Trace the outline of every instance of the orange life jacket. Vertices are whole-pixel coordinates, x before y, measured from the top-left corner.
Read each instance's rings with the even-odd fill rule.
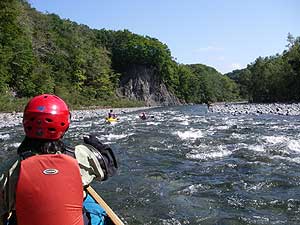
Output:
[[[60,154],[48,154],[44,155],[35,155],[21,161],[20,172],[16,190],[16,212],[18,225],[83,225],[82,207],[83,203],[83,190],[81,177],[79,167],[77,161],[68,155]]]

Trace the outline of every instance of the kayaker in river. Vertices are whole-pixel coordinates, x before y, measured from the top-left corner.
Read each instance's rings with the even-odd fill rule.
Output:
[[[37,96],[30,100],[25,108],[23,116],[23,125],[25,133],[25,137],[18,149],[16,156],[1,163],[0,172],[0,225],[17,224],[16,219],[19,225],[65,225],[104,224],[106,213],[84,190],[95,178],[99,180],[105,180],[116,172],[117,164],[113,151],[107,146],[102,144],[94,134],[84,138],[85,144],[75,146],[75,148],[68,147],[63,143],[62,139],[70,124],[70,113],[67,105],[62,99],[54,95],[45,94]],[[12,213],[8,223],[8,215]]]
[[[108,114],[108,118],[116,118],[116,115],[114,114],[112,108]]]
[[[147,118],[146,114],[144,113],[146,112],[142,112],[139,116],[142,120],[146,120]]]

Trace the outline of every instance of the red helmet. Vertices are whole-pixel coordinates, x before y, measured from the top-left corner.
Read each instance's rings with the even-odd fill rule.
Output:
[[[67,105],[62,99],[57,96],[48,94],[44,94],[35,97],[30,100],[26,106],[24,111],[23,118],[23,125],[26,136],[32,138],[42,139],[57,140],[61,138],[67,130],[69,126],[70,122],[70,113]]]

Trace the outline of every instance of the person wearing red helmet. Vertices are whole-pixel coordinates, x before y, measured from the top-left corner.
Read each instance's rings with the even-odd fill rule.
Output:
[[[57,96],[53,95],[44,94],[44,95],[37,96],[30,100],[25,108],[23,118],[23,126],[27,137],[31,138],[51,140],[57,140],[62,137],[69,127],[70,123],[70,113],[68,107],[64,101]]]
[[[14,211],[19,225],[55,225],[59,224],[70,225],[76,225],[93,224],[93,221],[87,221],[88,217],[98,219],[90,215],[89,208],[91,204],[84,204],[85,193],[84,188],[90,184],[94,178],[101,180],[105,180],[116,172],[117,164],[114,154],[110,147],[102,144],[94,134],[84,138],[84,144],[70,148],[63,143],[62,139],[70,124],[70,113],[67,105],[62,99],[57,96],[48,94],[44,94],[35,97],[30,100],[25,108],[23,116],[23,125],[25,133],[25,137],[18,149],[16,157],[7,161],[7,163],[0,168],[0,213],[1,219],[0,224],[5,222],[7,213]],[[105,217],[104,210],[101,215]],[[88,206],[84,211],[83,206]],[[14,224],[13,218],[10,223]]]

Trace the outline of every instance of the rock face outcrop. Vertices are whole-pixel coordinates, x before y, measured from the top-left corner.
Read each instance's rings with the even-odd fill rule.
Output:
[[[120,86],[117,91],[117,95],[126,97],[132,100],[137,100],[145,102],[147,106],[154,106],[165,105],[163,106],[177,105],[181,104],[178,98],[174,95],[168,91],[167,87],[161,80],[155,67],[149,67],[142,65],[134,65],[129,68],[126,72],[122,73],[120,80]]]

